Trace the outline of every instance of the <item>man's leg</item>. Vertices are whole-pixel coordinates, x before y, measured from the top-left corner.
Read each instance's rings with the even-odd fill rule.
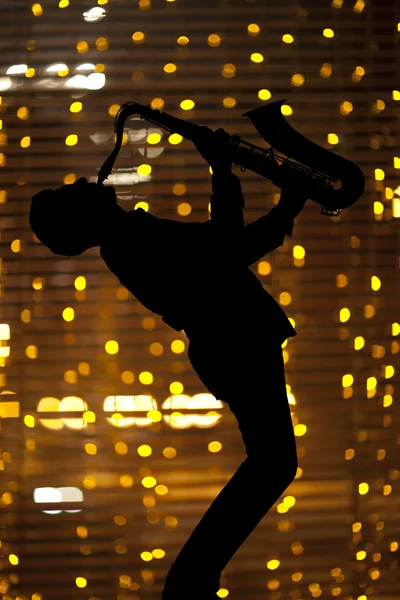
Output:
[[[168,574],[161,600],[216,600],[221,574],[226,565],[293,480],[297,469],[296,446],[286,390],[282,349],[278,344],[256,356],[252,352],[245,356],[238,356],[233,350],[231,364],[221,367],[221,349],[218,343],[214,344],[215,354],[209,354],[215,340],[209,340],[209,346],[204,348],[191,342],[189,357],[194,368],[201,378],[209,382],[225,380],[228,386],[225,398],[237,420],[246,449],[247,457],[213,502],[176,558]],[[236,380],[232,381],[232,373],[236,373]]]

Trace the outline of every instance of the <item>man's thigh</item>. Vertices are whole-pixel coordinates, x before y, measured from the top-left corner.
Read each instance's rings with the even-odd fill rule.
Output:
[[[271,460],[271,453],[281,457],[283,463],[295,459],[295,441],[287,393],[282,348],[278,342],[262,344],[259,339],[257,348],[246,345],[240,348],[226,342],[215,342],[208,345],[195,340],[189,344],[188,355],[192,365],[200,379],[211,394],[228,405],[237,420],[245,446],[247,455],[257,461]],[[247,344],[251,344],[251,340],[246,340]]]
[[[213,335],[198,335],[191,338],[188,349],[188,357],[194,369],[203,383],[216,398],[228,403],[236,404],[247,390],[248,394],[261,388],[285,387],[282,348],[277,340],[268,339],[266,335],[243,334],[236,330],[221,337]]]

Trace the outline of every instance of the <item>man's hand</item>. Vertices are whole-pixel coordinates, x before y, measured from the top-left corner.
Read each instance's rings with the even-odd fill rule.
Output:
[[[309,197],[311,183],[309,178],[305,175],[301,173],[298,173],[284,164],[281,168],[283,175],[284,170],[286,176],[283,182],[281,196],[279,202],[279,206],[294,218],[300,213]]]
[[[230,140],[230,136],[224,129],[220,128],[215,131],[205,126],[200,126],[197,139],[192,141],[199,152],[212,168],[214,173],[216,169],[225,168],[230,170],[232,165],[234,145]]]

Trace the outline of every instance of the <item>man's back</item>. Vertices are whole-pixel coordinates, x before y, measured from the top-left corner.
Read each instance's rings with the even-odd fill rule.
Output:
[[[179,221],[156,217],[140,208],[127,212],[120,208],[121,216],[118,229],[100,248],[101,255],[108,267],[125,287],[149,310],[162,316],[164,321],[176,330],[186,329],[194,331],[217,326],[235,328],[235,322],[248,323],[249,327],[263,326],[269,328],[271,335],[284,340],[297,334],[281,307],[263,287],[257,276],[249,269],[234,262],[213,221],[184,223]]]

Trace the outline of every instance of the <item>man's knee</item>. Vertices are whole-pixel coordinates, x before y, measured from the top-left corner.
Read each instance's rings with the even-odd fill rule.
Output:
[[[297,453],[289,454],[287,452],[281,453],[275,448],[270,449],[266,453],[265,448],[251,446],[251,448],[246,446],[247,462],[251,469],[259,475],[261,471],[273,478],[278,478],[288,485],[295,479],[297,473],[298,465]]]

